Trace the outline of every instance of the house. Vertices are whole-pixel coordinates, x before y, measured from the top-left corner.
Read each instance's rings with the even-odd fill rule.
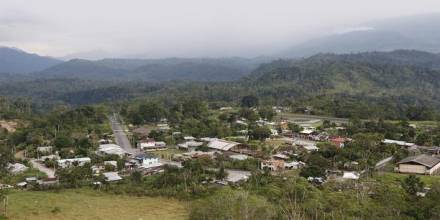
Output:
[[[51,160],[58,160],[61,158],[57,155],[52,154],[50,155],[40,157],[39,161],[40,159],[40,161]]]
[[[16,163],[10,164],[12,163],[8,164],[7,168],[11,174],[17,174],[25,172],[27,169],[28,171],[28,167],[22,164],[18,163]]]
[[[270,160],[263,160],[261,163],[261,169],[268,169],[272,171],[284,170],[284,161],[282,160],[276,160],[272,159]]]
[[[138,143],[138,147],[143,150],[148,151],[165,150],[166,148],[166,143],[162,141],[158,141],[157,143],[154,139],[146,139],[139,142]]]
[[[113,182],[117,181],[122,180],[122,177],[119,176],[117,172],[107,172],[103,173],[103,175],[104,176],[106,181],[109,182]]]
[[[38,179],[37,177],[28,177],[24,179],[26,180],[25,181],[28,183],[36,183]]]
[[[228,151],[232,148],[240,144],[241,143],[236,142],[219,139],[214,139],[209,142],[207,146],[212,149],[217,150],[224,151]]]
[[[342,137],[336,136],[334,137],[330,137],[329,140],[332,144],[336,146],[341,148],[345,146],[344,145],[347,140],[347,139]]]
[[[159,162],[159,158],[158,158],[151,154],[140,154],[135,157],[135,160],[137,160],[142,168],[150,168],[157,167],[163,165]]]
[[[62,168],[67,168],[73,166],[82,166],[86,164],[87,163],[91,163],[91,159],[89,157],[85,157],[83,158],[78,158],[66,159],[62,159],[57,161],[58,166]]]
[[[122,149],[119,145],[113,144],[101,144],[98,149],[96,153],[99,155],[105,156],[106,155],[117,155],[120,157],[122,157],[126,155],[127,153],[126,151]]]
[[[226,111],[233,110],[233,108],[228,106],[224,107],[222,107],[218,110],[222,111]]]
[[[424,154],[420,154],[422,155],[412,156],[408,157],[402,160],[397,163],[398,167],[395,170],[401,173],[422,174],[432,175],[438,173],[438,171],[440,167],[440,158],[435,157]]]
[[[195,137],[191,136],[184,136],[184,140],[186,141],[190,141],[195,140]]]
[[[52,152],[53,148],[52,146],[45,146],[41,147],[37,147],[37,152],[45,154],[50,154]]]
[[[394,140],[386,139],[382,141],[382,143],[387,144],[395,144],[399,146],[408,147],[412,147],[416,145],[413,143],[409,143],[409,142]]]
[[[299,132],[300,134],[305,135],[310,135],[314,133],[315,133],[316,129],[312,127],[306,127],[301,131]]]
[[[170,126],[166,123],[159,123],[161,124],[157,124],[158,129],[162,131],[165,131],[170,130]]]
[[[272,156],[275,160],[276,159],[284,160],[284,161],[289,159],[290,157],[286,155],[281,153],[278,153]]]
[[[305,166],[305,163],[300,161],[293,161],[289,162],[285,162],[284,164],[284,168],[289,169],[297,169],[301,168]]]
[[[303,148],[308,152],[309,152],[319,151],[319,148],[315,145],[305,145],[301,147]]]
[[[345,179],[358,180],[360,176],[361,175],[357,172],[345,171],[344,170],[342,178]]]
[[[231,154],[233,155],[229,155],[229,159],[230,158],[234,160],[239,160],[239,161],[248,159],[249,157],[249,156],[242,154]]]
[[[145,149],[151,148],[155,147],[155,143],[156,143],[154,139],[146,139],[142,140],[138,142],[138,146],[139,148],[144,150]]]
[[[184,161],[195,158],[199,158],[203,157],[207,158],[211,158],[211,159],[215,157],[215,152],[211,152],[195,151],[192,151],[188,152],[180,154],[174,154],[173,156],[173,160],[176,161]]]
[[[203,145],[204,144],[203,142],[191,141],[187,141],[187,142],[179,144],[178,143],[178,147],[181,149],[190,150],[193,148],[195,148]]]

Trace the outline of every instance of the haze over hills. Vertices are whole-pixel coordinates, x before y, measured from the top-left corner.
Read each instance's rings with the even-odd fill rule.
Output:
[[[440,14],[425,14],[406,17],[402,17],[387,19],[379,21],[375,21],[362,24],[357,27],[324,37],[320,37],[295,46],[282,53],[281,56],[296,57],[305,57],[320,53],[345,53],[375,51],[389,51],[401,49],[421,50],[436,53],[440,52],[440,18]]]
[[[26,73],[40,71],[54,65],[61,63],[62,61],[53,58],[40,56],[36,54],[32,54],[15,48],[4,47],[0,47],[0,73]]]

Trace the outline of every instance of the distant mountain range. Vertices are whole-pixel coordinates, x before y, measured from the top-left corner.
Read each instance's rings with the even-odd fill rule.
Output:
[[[41,78],[73,78],[94,80],[131,81],[141,81],[158,82],[179,80],[190,81],[232,81],[237,80],[249,74],[263,62],[268,62],[268,58],[258,58],[252,59],[236,58],[200,59],[178,58],[171,58],[167,59],[107,59],[95,61],[83,60],[75,59],[53,66],[34,74]]]
[[[6,47],[0,47],[0,73],[26,73],[40,71],[45,69],[51,66],[61,63],[62,61],[49,57],[45,57],[25,52],[19,49]]]
[[[436,53],[440,53],[440,14],[426,14],[420,15],[394,18],[362,24],[358,27],[352,28],[352,31],[343,31],[339,33],[311,40],[288,49],[279,55],[281,56],[288,57],[307,57],[319,53],[353,53],[371,51],[389,51],[401,49],[405,49],[426,51]]]

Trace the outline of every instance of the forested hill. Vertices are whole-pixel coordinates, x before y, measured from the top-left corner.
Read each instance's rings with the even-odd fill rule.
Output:
[[[180,80],[204,82],[211,81],[233,81],[249,74],[262,63],[267,61],[267,58],[247,59],[243,58],[193,59],[170,58],[168,59],[107,59],[96,61],[81,60],[77,59],[68,61],[51,67],[42,71],[35,75],[41,78],[71,78],[91,80],[100,80],[104,81],[108,80],[117,81],[137,81],[160,82]]]
[[[434,95],[440,88],[440,73],[438,70],[440,66],[440,55],[416,51],[402,51],[384,52],[378,52],[338,55],[332,54],[320,54],[301,60],[278,60],[261,66],[242,82],[246,84],[253,85],[276,87],[284,85],[294,85],[295,89],[314,94],[319,93],[364,93],[372,95],[386,92],[390,95],[418,92],[423,92],[424,96],[429,95]]]
[[[284,100],[291,102],[301,102],[305,105],[318,106],[320,111],[340,116],[347,116],[352,115],[346,111],[366,112],[364,115],[371,114],[364,111],[373,108],[382,108],[383,112],[394,112],[413,107],[426,107],[434,109],[440,107],[440,76],[438,55],[414,51],[395,51],[391,52],[350,54],[346,55],[322,54],[301,60],[279,60],[261,66],[247,78],[242,81],[243,87],[251,88],[255,95],[272,99],[277,101]]]

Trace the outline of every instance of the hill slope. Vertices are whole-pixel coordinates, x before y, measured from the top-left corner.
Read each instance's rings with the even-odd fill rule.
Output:
[[[40,71],[49,67],[57,64],[63,62],[56,59],[48,57],[45,57],[34,54],[27,53],[18,49],[5,47],[0,47],[0,73],[27,73]]]

